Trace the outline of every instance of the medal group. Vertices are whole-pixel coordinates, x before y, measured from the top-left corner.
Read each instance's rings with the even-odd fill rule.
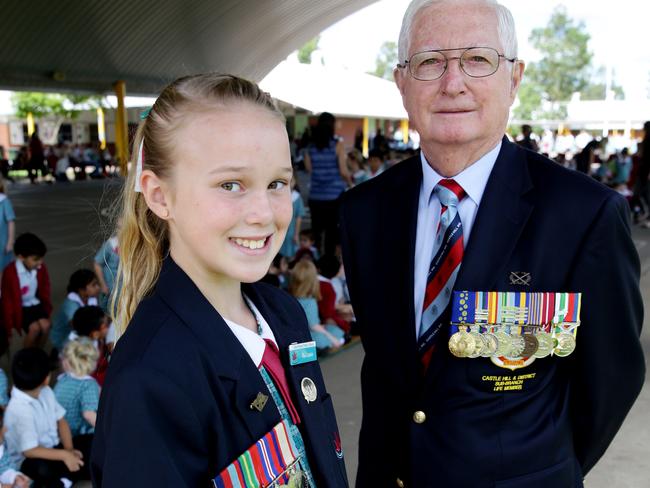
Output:
[[[558,293],[548,292],[536,293],[514,292],[479,292],[462,291],[453,293],[449,350],[455,356],[461,358],[490,358],[500,366],[499,360],[527,360],[531,358],[542,358],[552,355],[563,357],[567,356],[575,350],[577,329],[579,325],[581,293]]]

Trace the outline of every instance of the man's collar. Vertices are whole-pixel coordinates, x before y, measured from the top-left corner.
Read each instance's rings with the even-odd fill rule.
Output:
[[[503,142],[499,141],[495,147],[478,160],[467,167],[453,178],[465,191],[469,198],[478,206],[480,204],[486,185],[499,153]],[[431,195],[434,188],[444,177],[432,168],[428,162],[423,152],[420,152],[423,175],[423,187],[424,195]]]

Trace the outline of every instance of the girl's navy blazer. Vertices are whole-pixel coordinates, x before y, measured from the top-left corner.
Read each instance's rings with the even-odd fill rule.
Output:
[[[140,304],[125,334],[119,341],[114,352],[100,400],[96,430],[91,459],[91,469],[94,486],[123,488],[148,486],[191,487],[210,486],[210,480],[274,427],[282,419],[271,398],[261,412],[250,406],[259,393],[270,394],[255,364],[219,314],[186,275],[169,256],[164,262],[159,280],[152,294]],[[281,290],[265,284],[243,284],[243,291],[256,305],[275,334],[293,398],[302,422],[300,426],[314,478],[319,488],[348,486],[333,406],[317,361],[295,366],[289,366],[288,345],[311,340],[304,312],[296,300]],[[301,392],[300,381],[308,376],[317,386],[317,400],[308,404]]]

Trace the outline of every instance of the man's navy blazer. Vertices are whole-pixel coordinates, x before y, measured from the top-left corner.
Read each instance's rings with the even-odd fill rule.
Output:
[[[250,357],[223,320],[190,279],[171,259],[166,258],[155,290],[139,306],[124,336],[119,340],[112,358],[100,400],[97,423],[91,458],[91,469],[94,486],[112,488],[141,487],[192,487],[211,486],[210,480],[273,428],[282,419],[259,372]],[[289,367],[288,346],[294,342],[303,343],[311,340],[304,312],[296,300],[281,290],[265,284],[243,285],[243,292],[253,301],[272,329],[277,341],[293,399],[301,419],[300,429],[304,439],[311,469],[318,487],[348,487],[331,397],[326,390],[317,361]],[[317,400],[308,403],[301,392],[300,381],[307,377],[313,380],[317,389]],[[259,392],[268,395],[269,400],[261,412],[251,407]]]
[[[342,203],[341,221],[345,270],[365,352],[362,370],[363,420],[360,434],[358,488],[394,487],[399,477],[407,488],[457,487],[544,488],[582,487],[583,477],[604,453],[641,389],[646,371],[639,338],[644,310],[639,289],[639,259],[630,235],[628,204],[617,193],[581,174],[564,169],[548,159],[504,140],[480,204],[454,289],[472,291],[582,292],[581,320],[575,353],[567,357],[547,357],[514,372],[498,367],[487,358],[461,359],[451,356],[447,346],[449,331],[440,332],[431,363],[423,379],[417,359],[413,288],[417,214],[422,172],[420,156],[403,161],[378,177],[347,192]],[[494,377],[527,375],[521,391],[494,392]],[[530,284],[512,284],[511,273],[530,273]],[[419,425],[412,420],[415,411],[425,412],[426,420]]]

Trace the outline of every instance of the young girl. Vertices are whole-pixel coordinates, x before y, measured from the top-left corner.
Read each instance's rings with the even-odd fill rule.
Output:
[[[289,286],[290,293],[298,299],[306,314],[312,338],[316,342],[316,346],[319,351],[331,351],[337,349],[345,343],[344,332],[340,328],[333,324],[322,325],[319,315],[318,308],[318,301],[321,297],[319,280],[317,270],[313,262],[306,260],[302,260],[294,265]]]
[[[122,222],[119,234],[121,291],[117,302],[115,322],[123,334],[116,344],[100,401],[91,461],[94,485],[108,487],[163,486],[269,486],[277,482],[294,486],[347,487],[343,456],[332,405],[312,350],[304,313],[294,299],[275,287],[254,283],[265,275],[284,238],[291,216],[291,163],[284,121],[269,96],[252,83],[229,75],[206,74],[181,78],[165,88],[141,123],[134,142],[137,156],[124,188]]]
[[[62,353],[62,365],[65,372],[59,376],[53,390],[57,400],[66,411],[65,418],[69,424],[75,446],[89,445],[96,422],[98,404],[99,400],[100,388],[96,380],[89,375],[95,368],[99,355],[94,345],[90,340],[81,338],[77,340],[69,341],[65,346]]]
[[[8,430],[4,425],[4,408],[0,412],[0,488],[30,488],[31,479],[19,471],[20,467],[13,457],[8,451],[5,439],[5,434]]]
[[[58,312],[54,317],[50,336],[53,346],[57,351],[61,351],[72,329],[72,319],[75,313],[80,307],[87,306],[94,306],[98,305],[98,297],[100,290],[98,279],[94,272],[88,269],[79,269],[71,274],[67,288],[68,293]]]
[[[6,194],[4,179],[0,178],[0,277],[4,269],[13,259],[13,247],[15,235],[15,214],[11,203]]]

